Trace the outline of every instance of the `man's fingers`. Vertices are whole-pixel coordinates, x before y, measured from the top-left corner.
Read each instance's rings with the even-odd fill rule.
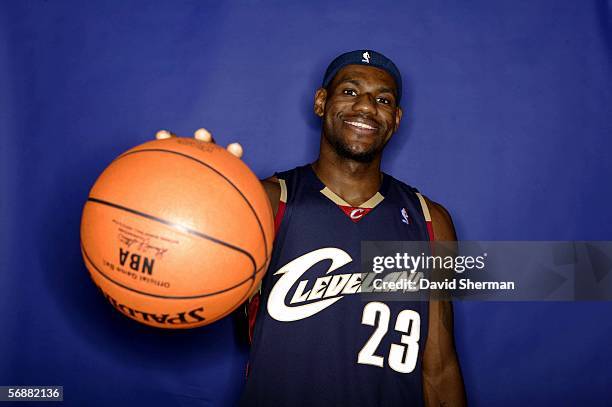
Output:
[[[206,142],[215,142],[210,132],[204,128],[200,128],[194,132],[194,137],[198,140]],[[232,143],[227,146],[228,153],[229,152],[236,157],[241,158],[243,154],[243,150],[242,146],[238,143]]]
[[[194,138],[201,141],[206,142],[215,142],[210,132],[204,128],[200,128],[194,132]],[[232,143],[227,146],[227,151],[238,158],[241,158],[243,154],[243,150],[242,146],[238,143]],[[157,140],[167,139],[172,137],[176,137],[176,135],[167,130],[159,130],[155,136]]]
[[[194,132],[194,137],[198,140],[206,142],[214,142],[213,138],[210,132],[204,128],[200,128]]]
[[[161,140],[170,138],[174,136],[174,134],[173,134],[167,130],[160,130],[155,134],[155,138],[158,140]]]
[[[241,158],[243,154],[243,150],[242,146],[238,143],[232,143],[227,146],[228,153],[229,152],[233,155],[239,158]]]

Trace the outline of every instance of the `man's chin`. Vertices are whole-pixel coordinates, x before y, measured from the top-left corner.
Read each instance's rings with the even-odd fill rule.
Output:
[[[347,159],[362,163],[370,163],[375,159],[382,149],[377,147],[372,141],[361,137],[352,140],[350,137],[347,139],[327,138],[335,152],[341,157]]]
[[[357,149],[346,146],[338,146],[341,148],[336,148],[336,151],[341,157],[362,163],[369,163],[373,161],[376,157],[379,152],[375,149]]]

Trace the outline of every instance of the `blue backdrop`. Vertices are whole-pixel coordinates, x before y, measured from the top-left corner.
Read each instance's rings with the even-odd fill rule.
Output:
[[[186,135],[202,125],[210,129],[221,144],[240,140],[246,151],[244,159],[260,177],[313,160],[318,149],[319,123],[312,112],[312,98],[327,63],[340,52],[360,48],[375,48],[391,57],[405,74],[404,120],[387,151],[384,168],[446,206],[453,215],[461,239],[519,240],[612,239],[612,165],[609,158],[612,145],[612,3],[605,0],[421,1],[371,2],[157,2],[5,1],[0,3],[0,228],[0,384],[63,384],[68,405],[225,405],[234,403],[242,386],[247,349],[238,342],[231,319],[189,332],[165,332],[138,325],[112,310],[90,281],[79,252],[79,220],[84,199],[97,176],[120,152],[149,139],[162,127]],[[608,405],[612,386],[611,303],[461,303],[456,305],[456,339],[471,405]]]

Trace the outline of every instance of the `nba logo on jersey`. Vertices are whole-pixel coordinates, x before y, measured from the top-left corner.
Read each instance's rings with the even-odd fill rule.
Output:
[[[411,223],[406,209],[404,208],[402,208],[401,211],[402,218],[402,222],[409,225]]]
[[[370,61],[370,55],[368,51],[364,51],[362,55],[362,62],[368,63],[369,65]]]

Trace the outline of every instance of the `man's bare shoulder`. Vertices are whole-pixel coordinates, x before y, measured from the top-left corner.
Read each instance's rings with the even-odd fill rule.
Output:
[[[277,177],[273,176],[260,181],[269,199],[273,209],[274,216],[276,216],[277,211],[281,193],[281,189],[279,181]]]
[[[434,229],[434,233],[436,240],[445,241],[457,240],[453,222],[450,213],[444,206],[425,197],[428,206]]]

